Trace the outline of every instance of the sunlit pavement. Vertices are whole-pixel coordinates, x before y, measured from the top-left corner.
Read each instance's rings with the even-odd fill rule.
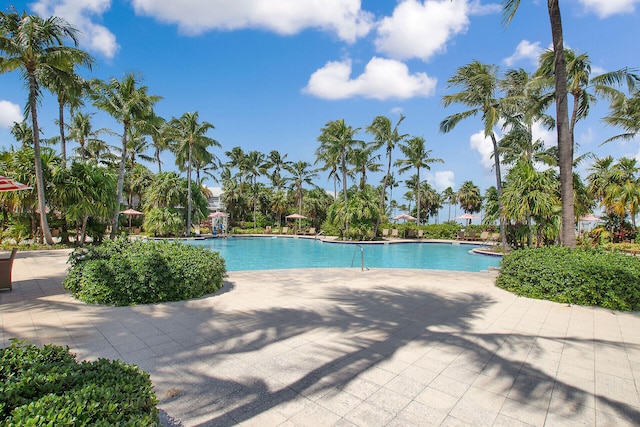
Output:
[[[13,337],[39,344],[68,345],[79,359],[119,358],[149,372],[160,400],[161,418],[166,426],[229,426],[234,425],[277,426],[572,425],[635,425],[640,419],[640,313],[621,313],[603,309],[572,306],[516,297],[493,286],[495,272],[467,273],[415,270],[390,270],[328,269],[230,273],[219,294],[183,302],[131,307],[88,306],[73,299],[62,287],[68,251],[19,252],[13,268],[14,291],[0,291],[0,319],[2,346],[8,346]]]

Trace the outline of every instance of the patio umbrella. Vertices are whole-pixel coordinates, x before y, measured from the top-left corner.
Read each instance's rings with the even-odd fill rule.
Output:
[[[590,222],[595,221],[599,221],[602,219],[592,214],[590,214],[586,216],[580,218],[580,221]]]
[[[32,189],[32,187],[18,182],[8,177],[0,176],[0,192]]]
[[[471,224],[471,220],[476,219],[481,219],[477,216],[473,215],[469,213],[466,213],[462,215],[455,217],[458,219],[464,219],[468,221],[467,224],[469,225]]]
[[[120,213],[128,216],[129,218],[129,228],[131,228],[131,220],[133,215],[141,215],[144,213],[130,208],[125,210],[120,212]]]
[[[298,219],[298,229],[302,228],[301,227],[301,219],[306,219],[307,217],[297,213],[293,213],[295,214],[288,215],[284,218],[289,219]]]
[[[221,218],[228,217],[228,214],[223,212],[217,211],[209,214],[209,218]]]
[[[405,220],[405,221],[409,220],[414,221],[418,219],[406,213],[403,213],[393,218],[393,220]]]

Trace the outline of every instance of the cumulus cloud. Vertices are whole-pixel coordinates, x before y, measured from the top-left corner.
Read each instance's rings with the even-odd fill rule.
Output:
[[[329,62],[323,67],[314,72],[311,76],[308,83],[303,92],[319,98],[334,100],[351,98],[357,96],[381,100],[392,99],[405,99],[420,96],[430,96],[435,93],[436,79],[430,77],[425,73],[410,74],[408,67],[403,63],[395,60],[373,57],[366,66],[363,73],[355,78],[351,78],[352,65],[350,60]]]
[[[107,58],[113,58],[119,49],[115,36],[108,28],[95,22],[96,20],[100,20],[103,14],[108,11],[111,5],[111,0],[40,0],[30,6],[37,14],[44,17],[55,16],[63,18],[79,30],[78,38],[81,46],[86,49],[93,52],[97,52],[103,55]]]
[[[621,14],[634,12],[636,4],[640,3],[640,0],[579,0],[584,7],[585,10],[594,13],[601,18],[605,18],[617,14]]]
[[[504,59],[505,64],[510,67],[516,63],[523,60],[531,62],[533,65],[537,65],[541,54],[543,53],[544,49],[540,46],[540,42],[530,42],[527,40],[522,40],[517,46],[515,52],[510,56]]]
[[[340,39],[351,42],[369,33],[373,24],[373,15],[361,9],[361,0],[277,0],[211,0],[207,1],[197,0],[131,0],[136,13],[154,18],[162,22],[176,24],[183,33],[191,35],[199,34],[211,29],[224,30],[232,30],[248,28],[259,28],[285,35],[295,34],[307,28],[317,28],[335,33]]]
[[[465,32],[469,24],[469,5],[467,1],[429,0],[423,2],[415,0],[404,0],[399,3],[390,17],[383,18],[378,24],[375,44],[377,51],[397,59],[419,58],[427,62],[435,54],[445,51],[447,43],[454,35]]]
[[[534,122],[532,126],[532,136],[534,141],[541,140],[546,148],[557,146],[557,133],[554,129],[550,130],[545,127],[539,122]]]
[[[490,137],[485,137],[484,130],[482,130],[470,136],[470,145],[474,150],[478,151],[481,157],[481,163],[482,167],[488,170],[492,170],[494,166],[494,160],[492,156],[493,152],[493,145]]]
[[[0,100],[0,127],[5,128],[11,128],[15,122],[21,123],[24,119],[21,109],[18,105],[8,101],[4,100]]]
[[[453,171],[439,171],[437,172],[427,174],[427,179],[433,183],[433,185],[437,191],[441,192],[449,187],[455,188],[454,176],[455,176]]]

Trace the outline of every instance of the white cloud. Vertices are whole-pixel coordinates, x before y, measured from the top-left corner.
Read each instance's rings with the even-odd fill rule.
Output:
[[[490,137],[485,137],[484,130],[482,130],[470,136],[470,145],[474,150],[478,151],[481,156],[481,165],[486,169],[491,171],[494,166],[494,160],[492,156],[493,152],[493,145]]]
[[[329,62],[323,67],[314,72],[311,76],[307,85],[302,91],[319,98],[334,100],[345,99],[358,96],[380,100],[393,99],[405,99],[420,96],[430,96],[434,94],[437,80],[424,73],[409,74],[408,68],[404,63],[393,60],[374,57],[366,66],[363,73],[354,79],[351,78],[352,66],[350,60]]]
[[[428,173],[427,176],[428,181],[432,182],[434,187],[437,191],[441,192],[449,187],[455,188],[454,176],[455,176],[453,171],[439,171],[434,173]]]
[[[580,0],[580,3],[584,6],[585,10],[595,13],[599,18],[605,18],[617,14],[632,13],[635,9],[635,4],[640,3],[640,0]]]
[[[454,35],[465,32],[469,24],[469,6],[467,1],[429,0],[422,2],[415,0],[403,0],[398,5],[391,16],[382,19],[378,25],[375,43],[377,51],[398,59],[419,58],[426,61],[436,54],[446,50],[446,44]]]
[[[549,130],[540,123],[538,122],[534,122],[532,128],[532,136],[534,141],[538,140],[542,140],[546,149],[557,145],[557,132],[553,129]]]
[[[15,122],[21,123],[24,119],[21,109],[18,105],[8,101],[0,100],[0,127],[5,128],[11,128]]]
[[[522,60],[530,61],[533,65],[537,65],[541,54],[543,53],[544,49],[540,46],[540,42],[536,42],[532,43],[527,40],[522,40],[517,46],[515,52],[510,56],[504,59],[505,64],[510,67]]]
[[[317,28],[335,33],[339,38],[348,42],[353,42],[358,38],[368,34],[373,24],[373,15],[361,9],[361,0],[299,0],[211,0],[207,1],[197,0],[131,0],[135,10],[140,15],[149,16],[163,22],[176,24],[183,33],[191,35],[199,34],[211,29],[230,30],[249,28],[259,28],[285,35],[295,34],[307,28]]]
[[[78,38],[81,46],[92,52],[97,52],[103,55],[107,58],[113,58],[119,49],[115,35],[107,28],[93,21],[100,20],[103,14],[108,11],[111,5],[111,0],[40,0],[30,6],[37,14],[44,17],[55,16],[63,18],[79,30]]]

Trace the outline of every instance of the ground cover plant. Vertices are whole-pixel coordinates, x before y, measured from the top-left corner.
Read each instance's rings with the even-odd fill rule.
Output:
[[[496,283],[500,287],[521,296],[572,304],[604,307],[616,310],[631,311],[640,310],[640,259],[622,253],[597,249],[572,249],[564,247],[545,247],[514,251],[504,256]]]
[[[92,362],[84,361],[78,362],[68,348],[52,345],[39,347],[12,340],[12,345],[0,350],[0,424],[8,426],[63,425],[91,425],[160,426],[157,406],[158,402],[148,374],[135,366],[102,358]]]
[[[179,242],[129,240],[122,238],[106,242],[100,246],[75,249],[69,256],[70,269],[62,285],[76,297],[86,303],[112,305],[129,305],[176,301],[200,297],[214,292],[221,288],[226,271],[225,262],[218,254],[199,247],[187,245]]]

